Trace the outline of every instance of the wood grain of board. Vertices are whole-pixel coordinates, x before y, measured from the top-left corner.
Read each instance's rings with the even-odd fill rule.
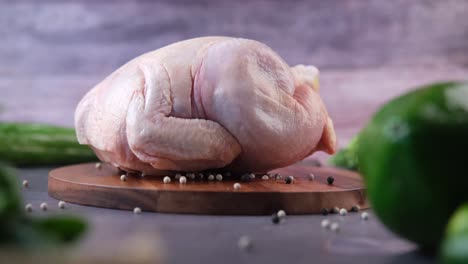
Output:
[[[240,182],[238,177],[226,177],[221,181],[214,181],[202,180],[193,180],[187,179],[187,184],[180,184],[173,176],[171,183],[163,183],[162,177],[129,175],[126,181],[121,181],[117,168],[105,164],[101,169],[96,169],[95,164],[81,164],[56,169],[50,172],[48,185],[49,193],[54,198],[73,203],[109,208],[129,210],[138,207],[145,211],[151,211],[169,213],[181,213],[227,215],[261,215],[270,214],[283,208],[289,214],[315,214],[320,213],[321,209],[336,207],[350,209],[353,205],[358,205],[362,208],[368,208],[364,186],[359,174],[353,172],[327,167],[315,167],[307,165],[294,165],[273,171],[284,176],[291,175],[295,177],[295,183],[286,185],[284,179],[278,180],[274,179],[262,180],[260,176],[249,182],[241,182],[241,189],[235,190],[233,186],[235,182]],[[332,186],[327,183],[327,179],[330,175],[336,179]],[[315,180],[310,180],[308,176],[312,172],[315,176]]]

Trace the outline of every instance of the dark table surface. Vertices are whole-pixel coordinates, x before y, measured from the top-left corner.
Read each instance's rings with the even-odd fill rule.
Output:
[[[39,216],[68,213],[86,217],[90,223],[90,231],[72,250],[75,254],[98,255],[108,258],[118,257],[125,250],[142,258],[143,253],[151,262],[178,263],[310,263],[345,263],[361,261],[365,263],[432,263],[433,260],[418,253],[414,245],[399,238],[388,231],[376,218],[371,210],[366,210],[370,216],[368,221],[360,220],[360,213],[350,213],[346,216],[331,215],[327,216],[317,215],[287,216],[284,222],[278,225],[272,224],[270,216],[221,216],[165,214],[144,212],[139,216],[130,211],[114,210],[68,204],[64,210],[58,208],[58,201],[47,195],[47,178],[50,168],[19,169],[18,178],[19,183],[26,178],[29,182],[29,187],[23,189],[24,202],[33,204],[33,215]],[[320,224],[323,219],[339,222],[341,229],[338,233],[323,229]],[[242,250],[237,246],[241,236],[248,236],[252,242],[252,250]],[[46,202],[49,209],[45,212],[40,210],[41,202]],[[132,248],[136,250],[136,254],[131,252]]]

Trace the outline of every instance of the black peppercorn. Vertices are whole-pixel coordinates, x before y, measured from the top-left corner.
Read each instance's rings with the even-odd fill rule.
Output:
[[[327,178],[327,182],[330,186],[331,185],[334,183],[334,177],[330,176],[328,177]]]
[[[356,212],[360,211],[360,207],[357,205],[353,206],[352,206],[350,211],[352,212]]]
[[[279,224],[280,220],[280,218],[276,213],[272,215],[272,223],[275,224]]]
[[[242,183],[243,182],[249,182],[251,179],[249,174],[243,174],[240,179]]]
[[[339,208],[337,207],[333,207],[330,211],[330,213],[334,214],[338,214],[339,212]]]
[[[283,177],[279,174],[275,174],[275,179],[277,180],[281,180],[282,178]]]
[[[322,208],[321,210],[321,214],[325,216],[329,214],[329,212],[326,208]]]
[[[287,184],[290,184],[294,182],[294,177],[292,176],[287,176],[285,180],[286,185]]]

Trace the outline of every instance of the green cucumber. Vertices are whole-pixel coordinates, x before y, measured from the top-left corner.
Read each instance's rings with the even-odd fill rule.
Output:
[[[340,150],[328,160],[329,164],[333,166],[350,170],[357,171],[358,171],[358,166],[359,164],[357,155],[358,143],[358,135],[357,135],[353,138],[352,138],[350,142],[346,148]]]
[[[97,158],[92,150],[88,146],[79,144],[76,138],[75,129],[42,124],[20,123],[0,123],[0,159],[14,165],[23,167],[34,166],[62,165],[85,162],[97,161]]]
[[[72,216],[61,215],[33,218],[30,214],[26,214],[23,209],[19,187],[17,183],[17,177],[12,169],[0,162],[0,247],[5,246],[12,246],[24,249],[40,249],[56,247],[58,245],[69,243],[77,240],[87,229],[87,224],[83,219]]]
[[[20,190],[13,170],[0,162],[0,223],[10,215],[16,215],[20,214],[21,210]]]

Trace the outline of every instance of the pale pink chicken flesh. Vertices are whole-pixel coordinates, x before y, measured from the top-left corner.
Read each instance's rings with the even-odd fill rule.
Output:
[[[91,146],[101,160],[126,170],[143,172],[149,174],[159,174],[169,171],[197,171],[221,168],[232,171],[264,172],[289,165],[301,160],[316,151],[321,150],[331,154],[335,152],[336,141],[332,122],[319,95],[318,71],[315,67],[300,65],[291,68],[269,47],[259,42],[246,39],[223,37],[204,37],[179,42],[140,56],[122,66],[87,93],[78,105],[75,114],[75,123],[79,142]]]

